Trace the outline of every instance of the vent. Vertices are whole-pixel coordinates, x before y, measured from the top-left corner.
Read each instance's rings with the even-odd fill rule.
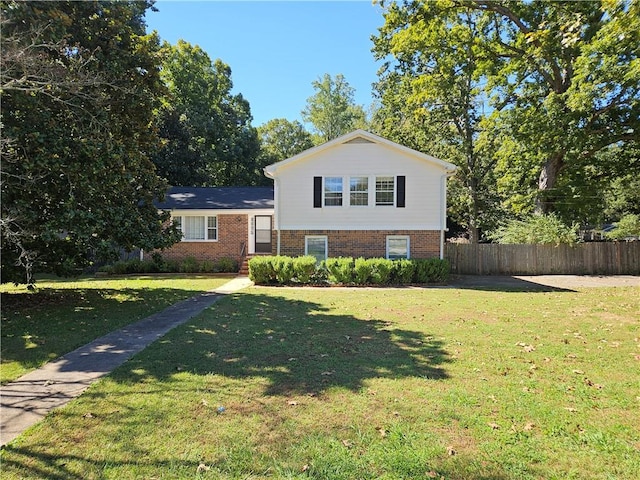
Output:
[[[350,140],[346,142],[343,143],[345,144],[370,144],[375,143],[363,137],[357,137],[355,138]]]

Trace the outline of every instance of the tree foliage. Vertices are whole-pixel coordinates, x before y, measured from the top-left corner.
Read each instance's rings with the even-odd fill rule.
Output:
[[[311,134],[307,131],[301,123],[297,121],[292,122],[285,119],[273,119],[258,127],[258,131],[261,147],[261,156],[264,166],[273,163],[284,160],[304,151],[314,146]]]
[[[575,244],[578,240],[577,232],[578,230],[578,225],[567,226],[554,214],[533,214],[521,220],[515,219],[509,221],[488,235],[492,240],[502,244],[549,244],[553,245],[566,244]]]
[[[165,223],[167,216],[158,213],[153,201],[164,196],[166,185],[155,173],[149,154],[156,147],[157,137],[151,127],[153,110],[163,89],[159,76],[159,45],[157,35],[145,35],[143,16],[151,2],[1,2],[0,7],[2,18],[1,86],[2,96],[2,166],[1,175],[2,279],[31,283],[33,270],[66,274],[88,265],[94,258],[113,258],[119,249],[158,248],[174,243],[180,237],[173,227]]]
[[[636,214],[627,214],[614,224],[616,228],[606,234],[607,238],[615,240],[623,240],[627,238],[631,238],[640,239],[640,215]]]
[[[156,117],[164,143],[154,157],[159,174],[168,180],[170,184],[184,186],[213,186],[252,185],[260,181],[261,177],[256,168],[259,151],[259,144],[256,129],[251,126],[250,104],[239,94],[233,95],[232,91],[231,68],[219,59],[212,63],[210,57],[198,46],[179,40],[175,46],[165,43],[163,47],[166,56],[162,66],[161,76],[169,91]]]
[[[316,93],[307,99],[306,108],[301,112],[303,120],[311,124],[321,143],[329,141],[353,130],[365,126],[366,120],[366,115],[362,106],[356,104],[354,99],[355,89],[351,87],[342,74],[337,74],[335,78],[328,74],[324,74],[322,78],[311,83]]]
[[[454,76],[470,72],[475,86],[483,93],[487,119],[479,124],[479,141],[484,141],[496,166],[497,185],[506,205],[514,211],[527,212],[535,207],[542,212],[556,211],[567,218],[594,193],[593,186],[614,178],[620,167],[614,162],[629,158],[630,154],[608,155],[609,150],[629,152],[637,148],[640,123],[640,72],[638,54],[640,50],[640,3],[611,0],[588,2],[538,2],[471,0],[441,0],[433,1],[381,2],[386,9],[385,23],[375,45],[379,58],[391,53],[397,61],[393,71],[387,70],[384,75],[394,74],[411,81],[407,99],[422,100],[425,108],[433,109],[431,88],[438,91],[439,81]],[[439,95],[441,107],[460,106],[455,87],[450,95]],[[638,169],[637,162],[630,162],[625,167]]]
[[[482,84],[477,73],[480,60],[476,47],[476,39],[483,31],[474,12],[441,11],[439,15],[424,17],[422,23],[409,24],[404,11],[392,10],[386,17],[386,22],[375,41],[374,51],[378,59],[388,59],[380,71],[380,80],[376,86],[382,106],[377,112],[376,120],[383,135],[405,144],[410,143],[415,148],[456,164],[460,168],[450,183],[449,215],[454,221],[465,228],[472,243],[479,240],[480,228],[491,224],[496,210],[495,185],[492,174],[495,163],[491,150],[492,145],[479,136],[485,119]],[[458,22],[455,28],[449,28],[452,22]]]

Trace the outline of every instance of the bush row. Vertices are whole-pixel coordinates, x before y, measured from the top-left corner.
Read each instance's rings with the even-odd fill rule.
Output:
[[[238,271],[238,265],[237,261],[230,258],[221,258],[214,261],[210,260],[205,260],[199,261],[194,257],[187,257],[181,260],[165,259],[158,253],[153,253],[151,259],[142,260],[136,259],[123,261],[119,261],[111,265],[101,267],[98,271],[110,274],[158,273],[232,273]]]
[[[318,264],[313,256],[292,257],[284,256],[259,256],[252,258],[249,262],[249,275],[251,280],[257,284],[321,284],[326,283],[348,285],[394,285],[437,283],[444,283],[448,278],[450,268],[447,260],[433,259],[411,259],[391,260],[380,258],[358,258],[346,257],[330,258]]]

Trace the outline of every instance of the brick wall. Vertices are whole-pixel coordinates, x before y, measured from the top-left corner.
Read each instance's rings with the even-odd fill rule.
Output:
[[[351,231],[315,230],[281,230],[280,235],[280,251],[281,255],[297,256],[304,255],[305,247],[305,235],[322,235],[327,236],[329,257],[347,256],[371,258],[375,257],[386,258],[386,237],[390,235],[406,235],[410,237],[410,258],[425,258],[440,257],[440,231],[426,230],[422,231],[392,230],[385,231],[373,230]],[[274,241],[274,253],[275,251],[275,239]]]
[[[187,241],[180,242],[161,252],[164,258],[171,259],[183,259],[187,257],[192,256],[199,260],[215,260],[225,257],[235,259],[240,265],[242,262],[241,251],[242,243],[248,244],[248,216],[246,215],[234,214],[236,215],[218,215],[218,241]],[[248,246],[245,247],[245,254]]]

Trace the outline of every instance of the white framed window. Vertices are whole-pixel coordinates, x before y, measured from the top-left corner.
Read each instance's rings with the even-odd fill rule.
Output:
[[[324,206],[342,206],[343,198],[343,181],[342,177],[324,177]]]
[[[401,259],[410,259],[410,236],[395,235],[393,236],[386,236],[386,246],[387,258],[392,260]]]
[[[328,243],[327,236],[305,236],[305,255],[310,255],[315,257],[318,262],[322,261],[327,259],[328,253]]]
[[[369,184],[368,186],[369,181],[368,177],[359,176],[357,177],[350,177],[349,181],[350,187],[350,206],[368,206]]]
[[[217,241],[218,237],[218,231],[217,216],[189,215],[183,215],[181,216],[173,216],[172,219],[178,228],[182,233],[182,241]]]
[[[386,206],[384,205],[392,206],[394,205],[395,191],[395,177],[391,176],[377,176],[376,179],[375,202],[376,206]]]

